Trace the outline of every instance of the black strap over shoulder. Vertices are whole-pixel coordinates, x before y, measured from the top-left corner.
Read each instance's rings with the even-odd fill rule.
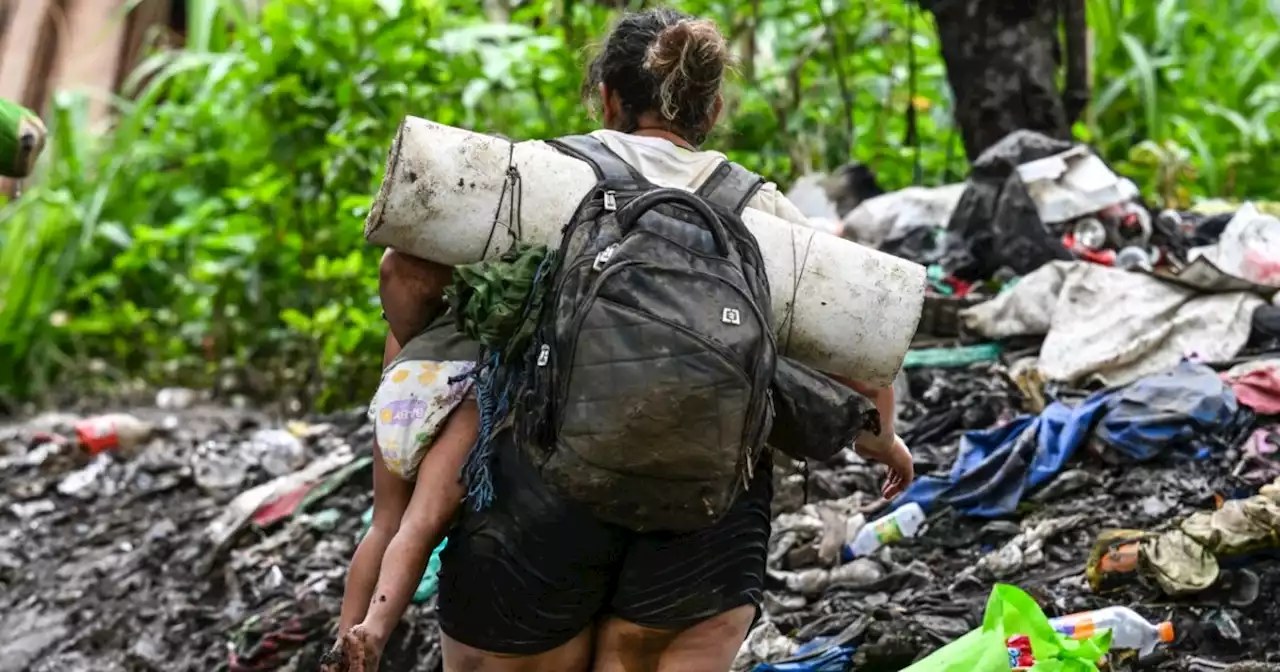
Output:
[[[750,200],[766,182],[762,177],[750,171],[739,164],[726,160],[719,165],[710,177],[699,187],[696,194],[739,215],[740,215]]]
[[[591,165],[595,171],[599,180],[608,181],[647,182],[633,167],[614,152],[602,141],[589,135],[571,135],[547,141],[551,145],[569,155],[584,161]]]

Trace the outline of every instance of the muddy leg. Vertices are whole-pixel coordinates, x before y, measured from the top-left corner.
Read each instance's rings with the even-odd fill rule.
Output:
[[[452,277],[452,268],[431,262],[403,253],[388,249],[381,260],[379,272],[379,292],[383,309],[393,337],[398,344],[404,344],[423,330],[445,307],[443,294]]]

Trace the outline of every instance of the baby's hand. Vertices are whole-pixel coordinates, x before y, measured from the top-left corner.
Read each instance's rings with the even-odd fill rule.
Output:
[[[321,672],[377,672],[381,655],[381,644],[368,634],[362,625],[357,625],[341,638],[322,660]]]
[[[882,488],[882,494],[885,499],[896,497],[910,485],[914,479],[914,468],[911,454],[900,437],[893,435],[891,439],[886,436],[875,436],[855,443],[855,452],[864,458],[885,465],[888,469],[888,477]]]

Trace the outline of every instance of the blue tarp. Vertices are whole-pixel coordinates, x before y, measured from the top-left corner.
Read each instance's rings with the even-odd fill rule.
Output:
[[[1110,458],[1141,463],[1172,451],[1201,456],[1236,443],[1253,420],[1250,412],[1239,405],[1232,391],[1211,368],[1187,360],[1169,371],[1137,381],[1126,388],[1097,392],[1073,408],[1057,401],[1037,416],[1023,416],[1002,427],[967,433],[962,437],[959,454],[948,478],[925,476],[917,480],[894,503],[894,508],[915,501],[927,511],[947,504],[968,515],[990,518],[1011,514],[1026,494],[1053,479],[1091,436],[1107,448]]]

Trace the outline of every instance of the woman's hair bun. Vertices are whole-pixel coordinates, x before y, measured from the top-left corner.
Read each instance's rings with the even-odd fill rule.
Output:
[[[713,102],[720,88],[729,59],[728,45],[715,23],[707,19],[683,18],[665,27],[648,48],[643,66],[660,81],[661,112],[664,117],[673,121],[680,115],[681,109],[693,101]]]

